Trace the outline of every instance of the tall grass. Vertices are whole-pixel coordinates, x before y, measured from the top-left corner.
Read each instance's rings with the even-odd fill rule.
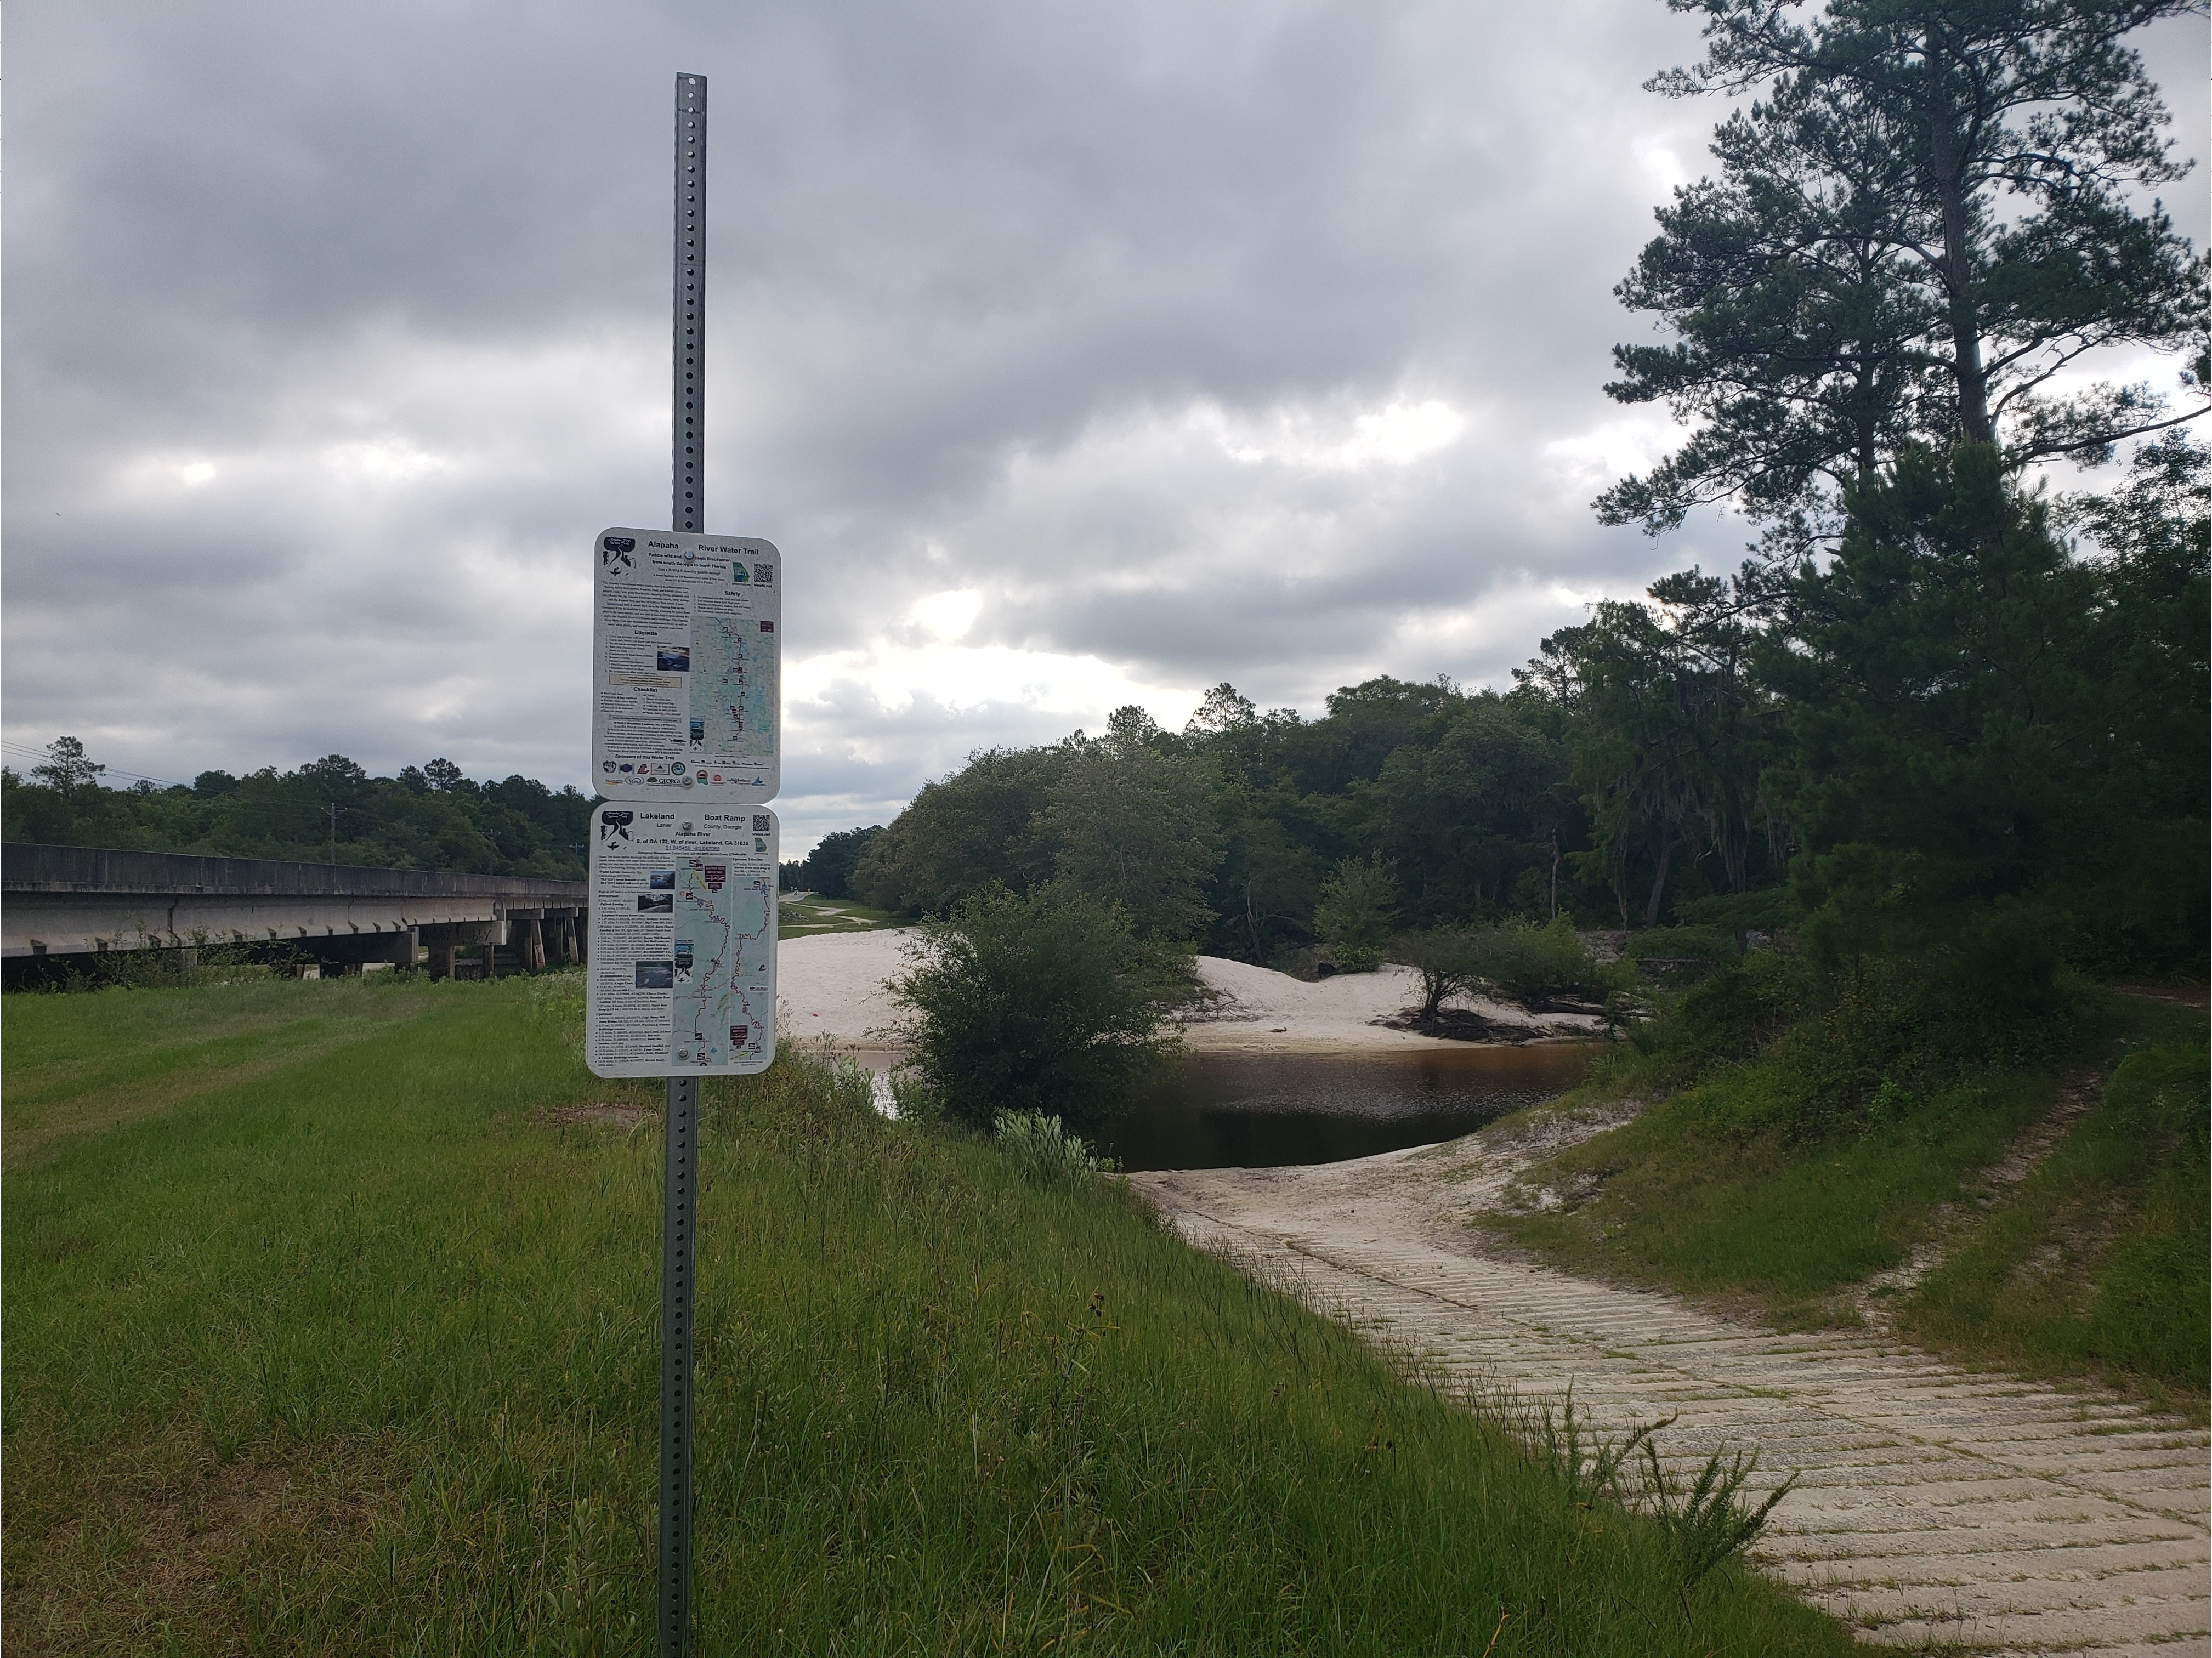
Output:
[[[45,1120],[83,1122],[4,1179],[4,1637],[10,1654],[160,1652],[642,1653],[650,1650],[658,1357],[659,1087],[589,1078],[573,1045],[574,984],[252,987],[275,1061],[246,1047],[200,1058],[192,1088],[124,1113],[112,1109],[116,1056],[173,1048],[218,991],[9,999],[8,1036],[40,1056]],[[1841,1632],[1764,1583],[1717,1575],[1685,1606],[1680,1562],[1656,1526],[1611,1508],[1583,1509],[1504,1431],[1404,1379],[1346,1332],[1168,1236],[1110,1182],[1037,1185],[986,1143],[884,1122],[836,1066],[793,1054],[761,1079],[708,1084],[699,1222],[696,1633],[702,1652],[1664,1653],[1844,1651]],[[389,997],[410,1016],[319,1042],[296,1034],[327,1017],[331,993]],[[58,1025],[56,1011],[89,1002],[103,1018]]]

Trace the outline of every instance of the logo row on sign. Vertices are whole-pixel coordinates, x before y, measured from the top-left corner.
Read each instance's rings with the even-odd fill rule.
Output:
[[[617,579],[632,573],[636,568],[637,536],[608,532],[600,536],[600,567],[610,576]],[[774,585],[777,565],[772,561],[748,562],[732,560],[730,580],[736,584]],[[678,540],[647,540],[647,549],[672,550],[684,566],[696,566],[707,551],[707,543],[693,543],[688,545]],[[718,544],[713,550],[723,550]]]

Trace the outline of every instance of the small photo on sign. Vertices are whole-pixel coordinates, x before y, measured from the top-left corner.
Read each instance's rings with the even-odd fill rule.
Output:
[[[690,744],[694,748],[704,747],[705,737],[705,722],[702,717],[693,717],[689,720],[689,737]]]
[[[673,914],[673,892],[658,893],[648,892],[638,895],[637,908],[640,914]]]
[[[665,672],[688,672],[690,669],[690,653],[688,645],[662,645],[658,647],[656,656],[658,671]]]
[[[635,987],[642,990],[666,990],[674,988],[675,971],[672,961],[637,961],[635,965]]]
[[[650,890],[657,891],[663,890],[672,891],[676,886],[676,872],[672,869],[655,870],[649,872],[648,885]]]
[[[674,942],[674,969],[677,983],[688,982],[694,963],[694,944],[691,940],[679,939]]]

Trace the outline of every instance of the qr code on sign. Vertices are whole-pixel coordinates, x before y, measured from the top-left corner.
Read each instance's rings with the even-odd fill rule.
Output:
[[[775,566],[770,562],[757,562],[752,565],[753,580],[756,584],[773,585]]]
[[[765,833],[769,830],[771,823],[770,815],[763,813],[753,814],[752,825],[754,833]]]

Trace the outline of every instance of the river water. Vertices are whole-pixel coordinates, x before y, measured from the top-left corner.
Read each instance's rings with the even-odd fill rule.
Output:
[[[1289,1165],[1343,1160],[1455,1138],[1512,1110],[1554,1096],[1581,1081],[1587,1057],[1583,1046],[1565,1043],[1382,1054],[1196,1055],[1124,1113],[1086,1136],[1125,1170]]]

